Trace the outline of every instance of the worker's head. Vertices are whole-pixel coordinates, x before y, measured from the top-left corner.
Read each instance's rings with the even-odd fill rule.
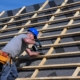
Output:
[[[37,37],[39,33],[37,29],[35,28],[30,28],[29,27],[28,32],[32,33],[35,39],[37,39]]]

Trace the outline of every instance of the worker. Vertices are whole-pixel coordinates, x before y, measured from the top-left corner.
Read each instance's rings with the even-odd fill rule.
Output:
[[[29,44],[33,44],[31,45],[35,44],[35,40],[37,37],[39,32],[38,32],[36,28],[29,28],[27,33],[25,34],[21,34],[15,37],[9,42],[8,43],[5,47],[2,48],[2,50],[0,50],[0,61],[3,65],[1,73],[0,80],[14,80],[18,77],[18,73],[14,62],[11,60],[14,58],[17,56],[18,56],[25,50],[29,56],[35,56],[39,55],[39,52],[35,52],[30,50],[28,47]],[[4,57],[4,61],[3,59]]]

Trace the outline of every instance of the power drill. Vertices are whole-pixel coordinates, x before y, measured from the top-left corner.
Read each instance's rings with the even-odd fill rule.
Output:
[[[39,39],[34,40],[37,42],[32,46],[32,50],[35,51],[39,51],[38,47],[39,49],[40,47],[40,55],[44,55],[43,50],[41,43]]]

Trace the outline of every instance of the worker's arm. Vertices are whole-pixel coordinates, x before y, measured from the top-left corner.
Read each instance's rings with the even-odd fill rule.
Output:
[[[29,56],[33,57],[34,56],[38,56],[39,54],[39,52],[34,52],[27,48],[26,51],[27,52]]]
[[[35,44],[35,40],[33,40],[29,38],[24,38],[22,39],[26,42],[24,43],[31,44]]]
[[[35,52],[31,51],[28,47],[26,50],[26,52],[27,52],[29,56],[35,56],[39,55],[39,52]],[[35,40],[33,40],[29,38],[25,38],[22,40],[24,40],[26,44],[35,44]]]

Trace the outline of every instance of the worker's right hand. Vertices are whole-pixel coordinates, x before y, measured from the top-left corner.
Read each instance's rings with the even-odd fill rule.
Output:
[[[36,56],[40,55],[39,54],[39,52],[31,52],[31,56],[30,54],[31,57]]]

